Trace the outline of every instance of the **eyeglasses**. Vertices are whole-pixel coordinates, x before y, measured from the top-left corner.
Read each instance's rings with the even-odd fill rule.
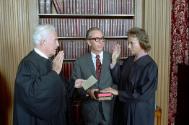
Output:
[[[104,42],[104,37],[101,38],[97,37],[95,38],[88,38],[88,40],[94,40],[95,42],[99,42],[100,41]]]

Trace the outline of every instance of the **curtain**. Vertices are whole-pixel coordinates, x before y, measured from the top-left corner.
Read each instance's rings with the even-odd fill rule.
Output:
[[[169,125],[173,125],[175,120],[176,109],[177,103],[177,68],[178,70],[177,64],[181,63],[186,64],[188,64],[189,62],[189,0],[172,0],[172,4],[171,21],[171,50],[170,55],[171,53],[170,64],[170,80],[169,99],[169,108],[168,121]]]

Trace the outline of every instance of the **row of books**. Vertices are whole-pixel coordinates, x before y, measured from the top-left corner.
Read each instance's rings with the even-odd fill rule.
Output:
[[[62,70],[61,75],[63,75],[63,77],[67,78],[65,79],[70,79],[74,65],[74,61],[68,62],[69,61],[66,62],[64,61]]]
[[[46,18],[44,17],[39,19],[40,24],[50,24],[54,25],[58,33],[58,36],[63,37],[84,37],[86,33],[87,30],[91,27],[99,27],[103,32],[105,36],[126,36],[128,29],[130,29],[134,24],[134,20],[132,19],[120,19],[114,18],[110,19],[104,18],[100,19],[82,18]]]
[[[59,40],[60,48],[60,50],[64,50],[65,56],[64,54],[64,58],[68,60],[73,60],[74,62],[74,60],[88,52],[89,52],[89,48],[86,41],[84,40]],[[105,41],[105,45],[104,50],[109,52],[112,53],[112,49],[113,45],[115,45],[117,43],[121,45],[121,52],[120,57],[123,58],[129,55],[130,55],[127,45],[127,40],[121,39],[108,39],[106,40]]]
[[[42,16],[39,15],[39,24],[51,24],[55,27],[60,38],[59,40],[60,46],[60,50],[64,50],[65,54],[65,59],[63,65],[63,72],[61,73],[66,79],[70,79],[75,59],[83,55],[89,51],[89,47],[84,39],[76,38],[79,37],[85,37],[86,31],[91,27],[99,27],[103,32],[106,37],[105,44],[104,50],[112,53],[112,47],[115,43],[119,43],[121,46],[121,59],[126,57],[131,54],[128,50],[127,39],[124,38],[127,36],[127,32],[130,28],[134,26],[134,16],[128,18],[128,17],[124,15],[118,16],[119,18],[111,16],[99,16],[97,15],[112,14],[130,14],[134,15],[135,0],[38,0],[39,12]],[[77,14],[83,16],[81,17],[73,16],[72,14]],[[65,18],[64,15],[58,15],[60,14],[69,14]],[[89,14],[93,15],[87,18],[88,13]],[[60,37],[64,37],[66,38],[63,39]],[[54,14],[56,16],[50,16]],[[72,37],[70,38],[65,39],[68,37]],[[96,17],[92,17],[94,15]]]
[[[39,13],[43,14],[48,13],[48,14],[52,13],[52,0],[38,0],[39,9]]]
[[[135,0],[39,0],[39,13],[43,14],[46,13],[51,13],[53,8],[54,7],[57,13],[60,14],[134,14],[134,10]]]

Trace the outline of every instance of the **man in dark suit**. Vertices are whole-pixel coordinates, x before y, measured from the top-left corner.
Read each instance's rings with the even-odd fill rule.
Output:
[[[13,124],[16,125],[67,125],[66,118],[66,92],[65,83],[64,79],[59,76],[61,70],[64,57],[64,52],[60,51],[54,58],[52,62],[49,58],[54,56],[59,45],[56,32],[54,27],[50,25],[39,25],[36,29],[33,36],[33,40],[35,47],[27,56],[23,58],[18,68],[18,71],[16,77],[15,84],[14,107],[14,119]],[[81,87],[82,83],[82,80],[75,80],[75,87]]]
[[[87,44],[89,45],[90,49],[90,53],[86,53],[85,55],[81,57],[76,60],[72,75],[72,79],[77,79],[79,78],[84,79],[88,79],[91,75],[95,76],[98,81],[96,81],[98,82],[86,91],[83,89],[78,89],[80,95],[84,97],[82,101],[82,118],[84,119],[85,125],[109,125],[111,124],[112,110],[113,101],[112,100],[108,100],[100,101],[95,97],[94,92],[100,90],[107,88],[113,85],[112,77],[111,76],[109,67],[111,62],[111,55],[108,53],[103,51],[104,45],[105,45],[104,41],[104,37],[102,32],[99,28],[93,27],[88,30],[86,34]],[[97,59],[101,62],[98,62],[100,64],[97,64]],[[100,70],[99,68],[100,65]]]

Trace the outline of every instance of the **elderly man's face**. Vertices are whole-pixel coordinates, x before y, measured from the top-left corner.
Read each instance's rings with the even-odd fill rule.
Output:
[[[52,33],[48,33],[50,34],[46,37],[45,42],[44,44],[47,56],[50,57],[56,54],[57,49],[59,46],[57,34],[56,32],[50,32]]]

